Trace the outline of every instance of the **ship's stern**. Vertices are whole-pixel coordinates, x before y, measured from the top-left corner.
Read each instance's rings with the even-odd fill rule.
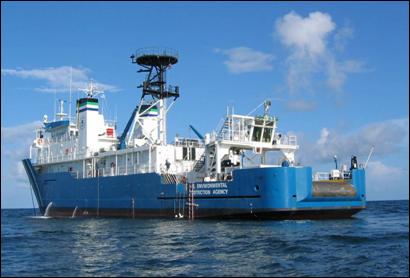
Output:
[[[262,168],[259,175],[263,177],[264,184],[261,188],[261,200],[259,210],[257,210],[258,217],[265,218],[305,219],[346,218],[352,216],[366,207],[365,178],[365,169],[353,169],[350,179],[313,181],[311,167],[273,167],[271,168]]]

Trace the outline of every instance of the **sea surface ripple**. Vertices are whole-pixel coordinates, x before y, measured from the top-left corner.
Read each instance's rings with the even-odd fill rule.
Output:
[[[277,221],[211,220],[123,219],[93,218],[56,219],[32,216],[33,211],[25,209],[2,209],[1,230],[1,276],[8,276],[405,276],[409,276],[409,224],[408,201],[368,202],[368,208],[350,219],[340,220],[314,220]]]

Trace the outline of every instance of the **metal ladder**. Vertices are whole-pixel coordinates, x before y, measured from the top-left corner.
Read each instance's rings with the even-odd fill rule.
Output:
[[[194,202],[194,184],[192,183],[187,183],[188,189],[188,204],[187,202],[188,208],[188,219],[190,220],[194,220],[195,214],[195,208],[196,204]]]

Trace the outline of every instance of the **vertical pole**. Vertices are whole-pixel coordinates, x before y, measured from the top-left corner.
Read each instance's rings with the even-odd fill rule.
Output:
[[[165,99],[160,99],[158,103],[159,105],[159,139],[161,143],[161,145],[165,145],[166,144],[165,131],[165,113],[166,115],[165,106]]]
[[[335,169],[339,169],[338,168],[337,165],[338,167],[337,162],[337,157],[335,154],[334,159],[335,165]]]
[[[133,173],[134,175],[135,173],[135,165],[134,156],[134,152],[132,152],[131,155],[132,166],[134,170]]]
[[[115,106],[115,120],[114,120],[116,124],[117,122],[117,103]]]
[[[159,136],[160,136],[161,145],[165,144],[164,141],[164,101],[163,97],[164,87],[164,70],[162,66],[159,66],[159,75],[158,77],[160,85],[160,98],[159,102],[160,110],[159,112],[160,116],[160,123],[159,128],[160,126],[160,132]]]
[[[71,103],[72,89],[72,67],[70,67],[70,83],[69,98],[69,121],[71,121],[71,109],[72,101]]]
[[[118,156],[116,153],[115,160],[116,160],[115,163],[115,174],[117,177],[118,173]]]
[[[215,144],[215,152],[214,156],[215,156],[214,160],[216,163],[216,171],[217,177],[221,172],[221,166],[219,154],[219,145],[217,141]]]
[[[364,167],[365,170],[367,167],[367,165],[369,161],[374,149],[374,145],[372,145],[371,149],[365,164]]]
[[[54,114],[53,121],[56,121],[56,117],[55,119],[56,115],[56,88],[54,91]]]
[[[99,175],[97,172],[97,218],[99,215],[99,206],[100,208],[99,199]]]
[[[133,196],[132,198],[132,215],[134,219],[135,217],[135,201]]]
[[[194,220],[195,215],[195,211],[194,196],[194,184],[190,185],[192,186],[192,220]]]
[[[162,126],[163,137],[162,139],[163,145],[165,145],[167,144],[166,123],[167,112],[166,111],[166,99],[163,99],[163,103],[162,105],[163,109]]]
[[[149,146],[148,153],[148,159],[149,157],[148,164],[149,164],[148,167],[148,172],[151,172],[151,146]]]
[[[265,151],[262,151],[261,158],[261,164],[265,164],[265,163],[266,155],[265,157],[266,153]]]
[[[29,185],[31,196],[32,203],[33,209],[33,215],[36,216],[36,212],[34,202],[33,194],[33,190],[31,186],[32,185]]]
[[[187,185],[189,186],[189,204],[190,202],[189,210],[189,217],[191,221],[193,219],[192,210],[193,205],[192,202],[192,188],[191,184]]]

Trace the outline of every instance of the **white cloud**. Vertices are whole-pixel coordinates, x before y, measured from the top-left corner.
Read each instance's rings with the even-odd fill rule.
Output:
[[[339,61],[334,50],[343,51],[349,38],[353,37],[353,28],[346,26],[336,30],[336,25],[329,14],[320,12],[315,12],[311,13],[306,17],[302,17],[293,11],[277,20],[275,26],[275,31],[281,43],[291,51],[286,61],[287,69],[287,84],[290,92],[294,94],[299,92],[314,91],[312,84],[318,83],[318,80],[323,79],[330,89],[341,92],[349,74],[361,72],[364,70],[364,63],[360,61],[351,59],[344,61]],[[329,41],[333,42],[333,47],[328,46]]]
[[[368,164],[368,174],[377,179],[385,177],[391,178],[393,176],[399,176],[406,172],[405,170],[395,167],[387,166],[380,161],[370,161]]]
[[[237,74],[241,73],[250,72],[264,71],[271,70],[273,67],[271,63],[274,58],[272,54],[265,53],[258,51],[252,49],[247,47],[237,47],[233,48],[224,50],[220,49],[215,49],[215,53],[221,53],[228,56],[228,60],[224,61],[224,64],[228,67],[229,72]]]
[[[1,127],[1,177],[2,207],[27,207],[27,205],[31,203],[29,187],[29,182],[22,163],[22,159],[29,157],[29,147],[32,143],[35,137],[35,129],[43,124],[38,121],[28,123],[16,126],[6,127]],[[15,197],[18,199],[9,199]]]
[[[330,132],[329,131],[327,128],[323,128],[321,131],[320,137],[317,141],[317,144],[320,145],[324,145],[328,140]]]
[[[32,69],[28,70],[22,69],[1,69],[1,74],[4,75],[13,76],[21,78],[29,78],[42,80],[46,81],[45,86],[35,89],[36,91],[45,92],[68,92],[70,88],[70,84],[71,72],[72,74],[72,90],[77,90],[81,88],[86,88],[88,83],[92,79],[89,77],[91,70],[84,68],[78,68],[66,66],[59,67],[52,67],[40,69]],[[119,90],[118,88],[112,85],[102,83],[98,82],[93,82],[97,87],[107,92],[114,92]]]
[[[308,55],[312,57],[324,53],[326,49],[326,39],[330,33],[334,30],[336,26],[331,17],[327,13],[316,12],[310,13],[308,17],[303,18],[293,11],[276,21],[276,29],[283,44],[292,47],[296,50],[296,54],[302,56]]]
[[[334,46],[335,49],[339,51],[344,51],[345,48],[348,40],[353,38],[354,34],[354,31],[352,27],[350,26],[345,26],[337,30],[333,38]]]
[[[34,135],[34,130],[42,125],[43,124],[39,121],[35,121],[35,122],[28,123],[16,126],[8,127],[1,127],[1,140],[2,144],[14,142],[15,140],[19,141],[23,138],[33,137]]]
[[[386,165],[382,162],[377,160],[375,161],[370,161],[366,170],[366,188],[368,199],[373,200],[409,199],[409,170],[397,167]]]
[[[329,87],[335,90],[340,91],[344,84],[346,80],[349,73],[359,73],[364,71],[364,63],[360,61],[353,60],[349,60],[342,62],[337,62],[332,55],[327,58],[326,68],[327,66],[327,83]]]
[[[316,105],[316,103],[311,101],[307,101],[300,99],[298,100],[291,100],[287,102],[287,104],[286,108],[291,111],[311,111],[315,109]]]
[[[375,146],[374,154],[379,157],[383,157],[401,152],[408,149],[409,139],[409,118],[402,118],[367,124],[355,132],[346,133],[342,133],[326,128],[321,129],[320,137],[315,143],[304,139],[302,135],[301,148],[298,155],[302,163],[307,165],[314,164],[318,164],[330,161],[335,154],[343,161],[348,161],[351,155],[355,155],[365,160],[370,150],[371,146]]]
[[[292,55],[287,58],[286,64],[287,68],[287,74],[286,78],[289,92],[293,95],[301,91],[306,92],[304,91],[310,90],[312,82],[312,77],[315,72],[319,71],[319,65],[317,61],[308,57],[304,57],[296,55]]]
[[[367,159],[371,146],[375,146],[374,152],[366,168],[366,188],[368,200],[408,199],[409,193],[408,187],[409,183],[408,155],[409,153],[409,118],[402,118],[371,123],[364,126],[353,132],[349,132],[345,131],[341,132],[328,128],[322,128],[318,139],[314,140],[307,140],[303,134],[298,134],[298,141],[300,148],[296,155],[296,161],[306,166],[312,166],[314,171],[329,171],[333,165],[333,156],[337,154],[339,165],[346,163],[349,167],[351,155],[356,155],[360,164],[364,165]],[[398,163],[397,157],[404,157],[406,160],[399,159],[400,163]]]

